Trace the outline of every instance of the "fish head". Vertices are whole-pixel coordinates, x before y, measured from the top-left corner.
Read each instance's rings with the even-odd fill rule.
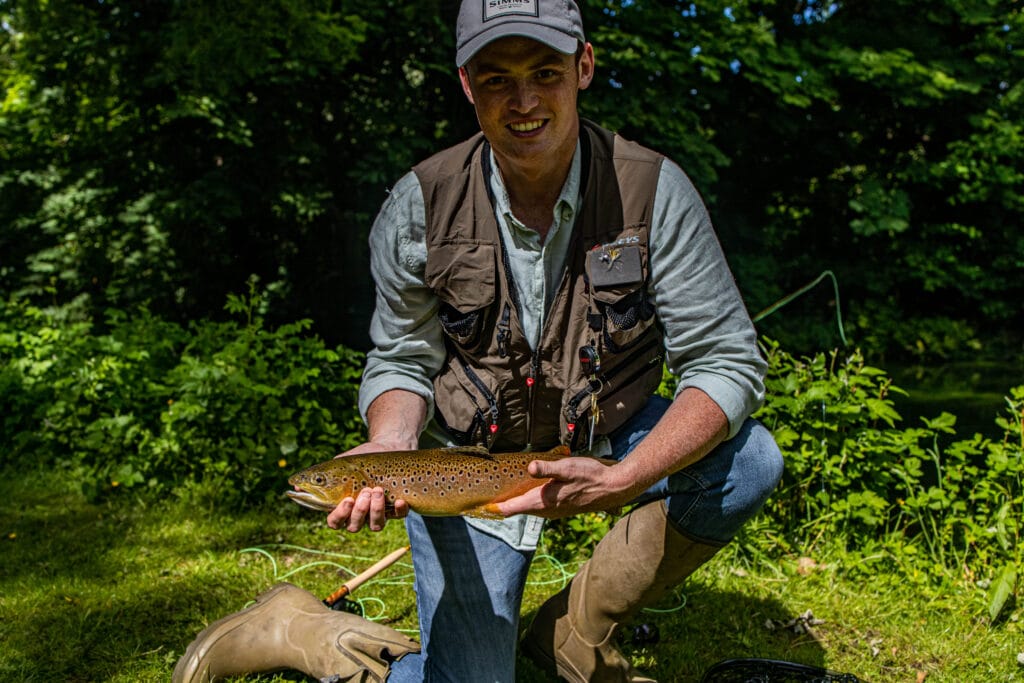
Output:
[[[294,490],[286,491],[286,495],[300,505],[317,510],[331,511],[346,497],[354,497],[358,491],[367,485],[367,477],[354,462],[346,462],[347,457],[342,457],[312,466],[291,475],[288,481]]]

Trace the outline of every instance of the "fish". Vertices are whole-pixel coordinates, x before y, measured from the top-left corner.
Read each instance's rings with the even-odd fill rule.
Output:
[[[311,466],[292,475],[287,481],[295,488],[285,494],[301,506],[324,511],[331,511],[346,497],[355,497],[362,488],[382,487],[384,491],[386,509],[393,509],[395,500],[402,499],[417,513],[428,516],[467,516],[487,518],[502,518],[497,504],[549,482],[550,478],[533,478],[526,469],[532,460],[556,461],[571,456],[569,447],[560,445],[546,452],[489,453],[485,448],[475,446],[371,453],[342,456]],[[604,460],[603,464],[610,465],[614,461]]]

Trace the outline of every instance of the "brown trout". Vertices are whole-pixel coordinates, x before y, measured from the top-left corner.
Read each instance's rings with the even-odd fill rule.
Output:
[[[496,504],[522,494],[550,480],[531,477],[526,468],[532,460],[554,461],[571,456],[567,447],[558,446],[547,452],[490,453],[481,447],[467,447],[372,453],[343,456],[309,467],[291,476],[288,481],[296,489],[286,494],[299,504],[313,509],[331,511],[346,497],[355,497],[362,488],[379,486],[384,489],[387,508],[393,507],[395,499],[404,499],[412,510],[427,516],[453,516],[500,517]]]

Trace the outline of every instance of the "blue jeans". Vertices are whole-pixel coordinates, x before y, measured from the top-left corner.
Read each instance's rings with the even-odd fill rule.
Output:
[[[392,666],[389,683],[420,681],[485,682],[514,682],[520,605],[533,552],[516,550],[504,542],[472,527],[459,517],[422,517],[412,512],[405,520],[412,547],[422,654],[409,654]],[[724,545],[761,507],[782,476],[782,456],[767,428],[749,418],[735,437],[717,447],[702,460],[662,480],[638,497],[637,504],[665,499],[670,520],[681,533],[710,544]],[[645,408],[611,435],[613,458],[621,460],[648,434],[670,404],[666,399],[652,396]]]

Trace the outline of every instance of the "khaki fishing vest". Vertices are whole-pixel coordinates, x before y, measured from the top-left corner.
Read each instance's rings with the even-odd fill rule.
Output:
[[[580,209],[576,217],[565,270],[545,320],[537,350],[532,352],[520,325],[518,292],[514,286],[490,191],[490,151],[482,133],[415,166],[425,200],[427,254],[425,280],[439,299],[438,317],[446,335],[447,360],[434,380],[435,418],[459,444],[480,444],[494,451],[546,449],[560,442],[574,449],[587,448],[590,433],[606,435],[638,411],[659,385],[662,375],[662,332],[649,297],[648,236],[657,184],[663,157],[584,120],[581,124],[582,172]]]

